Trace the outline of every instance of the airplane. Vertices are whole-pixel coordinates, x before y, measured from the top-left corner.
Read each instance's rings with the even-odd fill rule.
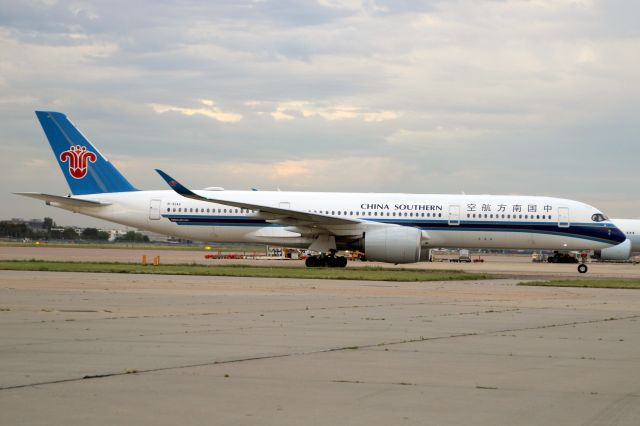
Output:
[[[169,190],[138,190],[94,146],[62,112],[35,111],[71,191],[67,196],[28,192],[15,194],[46,201],[47,205],[132,227],[182,238],[206,242],[257,243],[294,248],[303,248],[319,254],[307,257],[306,266],[346,267],[346,257],[336,255],[338,250],[358,250],[365,253],[367,260],[399,264],[418,262],[427,258],[429,248],[493,248],[565,250],[606,250],[625,241],[628,237],[596,208],[580,202],[566,199],[532,196],[413,194],[397,193],[344,193],[268,191],[230,191],[215,187],[192,191],[161,170],[156,170],[169,186]],[[580,274],[588,271],[584,262],[577,267]]]
[[[623,242],[613,247],[598,249],[593,251],[592,258],[605,261],[628,260],[630,259],[632,255],[640,253],[640,219],[610,219],[610,221],[628,237]]]

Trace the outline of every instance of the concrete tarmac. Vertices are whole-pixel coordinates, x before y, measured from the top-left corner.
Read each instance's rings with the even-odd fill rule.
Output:
[[[164,276],[0,271],[0,425],[222,424],[245,425],[497,425],[640,425],[640,290],[549,288],[516,286],[517,280],[415,283]]]

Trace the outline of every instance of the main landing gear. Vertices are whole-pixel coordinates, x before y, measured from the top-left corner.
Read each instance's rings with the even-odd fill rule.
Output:
[[[329,254],[325,254],[310,256],[305,260],[305,265],[308,267],[338,267],[342,268],[347,266],[347,258],[343,256],[336,256],[334,251],[332,250]]]

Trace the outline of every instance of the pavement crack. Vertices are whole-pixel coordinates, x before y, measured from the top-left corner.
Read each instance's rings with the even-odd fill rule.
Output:
[[[133,376],[141,374],[185,369],[238,363],[300,356],[304,356],[343,351],[351,351],[412,343],[451,339],[473,336],[485,336],[502,333],[535,330],[598,323],[610,321],[619,321],[640,318],[640,314],[616,317],[608,317],[599,319],[540,325],[536,326],[495,330],[480,332],[457,333],[443,336],[429,337],[420,336],[416,338],[385,342],[355,345],[350,345],[303,352],[294,352],[221,360],[153,368],[139,368],[134,370],[130,369],[123,371],[100,373],[69,378],[7,386],[0,386],[0,391],[12,390],[17,389],[82,381],[129,375]]]

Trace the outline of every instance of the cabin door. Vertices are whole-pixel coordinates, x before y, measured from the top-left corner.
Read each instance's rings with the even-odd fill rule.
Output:
[[[566,228],[570,227],[570,221],[569,208],[567,207],[560,207],[558,210],[558,227],[562,228]]]
[[[150,201],[149,212],[149,219],[152,220],[158,220],[161,218],[160,213],[161,200],[157,199],[154,199]]]

